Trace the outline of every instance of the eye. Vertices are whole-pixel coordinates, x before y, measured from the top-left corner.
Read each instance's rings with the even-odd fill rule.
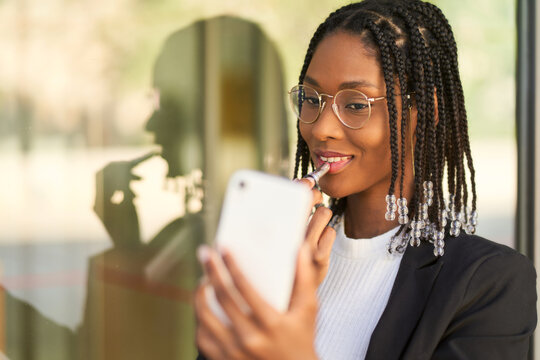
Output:
[[[315,106],[319,106],[319,101],[318,97],[312,96],[306,96],[304,101],[311,105]]]
[[[357,112],[360,111],[368,109],[368,104],[364,103],[357,102],[355,103],[349,103],[345,105],[345,108],[348,110]]]

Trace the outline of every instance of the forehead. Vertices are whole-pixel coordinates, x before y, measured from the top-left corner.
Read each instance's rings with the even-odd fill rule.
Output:
[[[306,83],[313,82],[310,80],[315,80],[317,86],[322,90],[331,92],[335,92],[342,88],[344,84],[356,82],[361,84],[355,87],[368,91],[376,92],[384,89],[384,81],[382,70],[376,57],[366,50],[360,36],[342,32],[338,32],[326,36],[319,44],[316,49],[306,73]]]

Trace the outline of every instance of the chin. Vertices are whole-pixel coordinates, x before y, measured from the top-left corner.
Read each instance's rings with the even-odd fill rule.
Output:
[[[322,192],[329,196],[333,198],[342,198],[347,196],[350,195],[350,194],[344,186],[338,182],[332,182],[326,181],[329,179],[322,179],[319,183]]]

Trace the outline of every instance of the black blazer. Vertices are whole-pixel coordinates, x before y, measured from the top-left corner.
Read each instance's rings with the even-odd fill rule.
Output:
[[[435,258],[432,244],[422,244],[419,248],[408,247],[402,259],[388,303],[372,335],[365,360],[381,360],[404,359],[412,360],[435,359],[503,359],[514,360],[527,358],[529,340],[536,326],[536,273],[530,260],[508,247],[463,232],[457,238],[447,237],[444,257]],[[197,360],[206,360],[200,354]]]

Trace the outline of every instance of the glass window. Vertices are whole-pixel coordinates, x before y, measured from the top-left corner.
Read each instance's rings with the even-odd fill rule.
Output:
[[[0,275],[0,316],[3,320],[0,348],[8,359],[191,359],[195,358],[192,295],[201,271],[193,255],[197,245],[212,238],[227,178],[235,169],[249,167],[287,176],[294,157],[296,127],[286,103],[286,90],[296,83],[311,34],[330,11],[350,1],[276,1],[136,1],[0,0]],[[457,39],[477,175],[480,220],[479,235],[513,246],[516,181],[516,156],[514,135],[515,93],[515,2],[511,0],[484,0],[466,3],[442,0],[434,2],[448,15]]]

